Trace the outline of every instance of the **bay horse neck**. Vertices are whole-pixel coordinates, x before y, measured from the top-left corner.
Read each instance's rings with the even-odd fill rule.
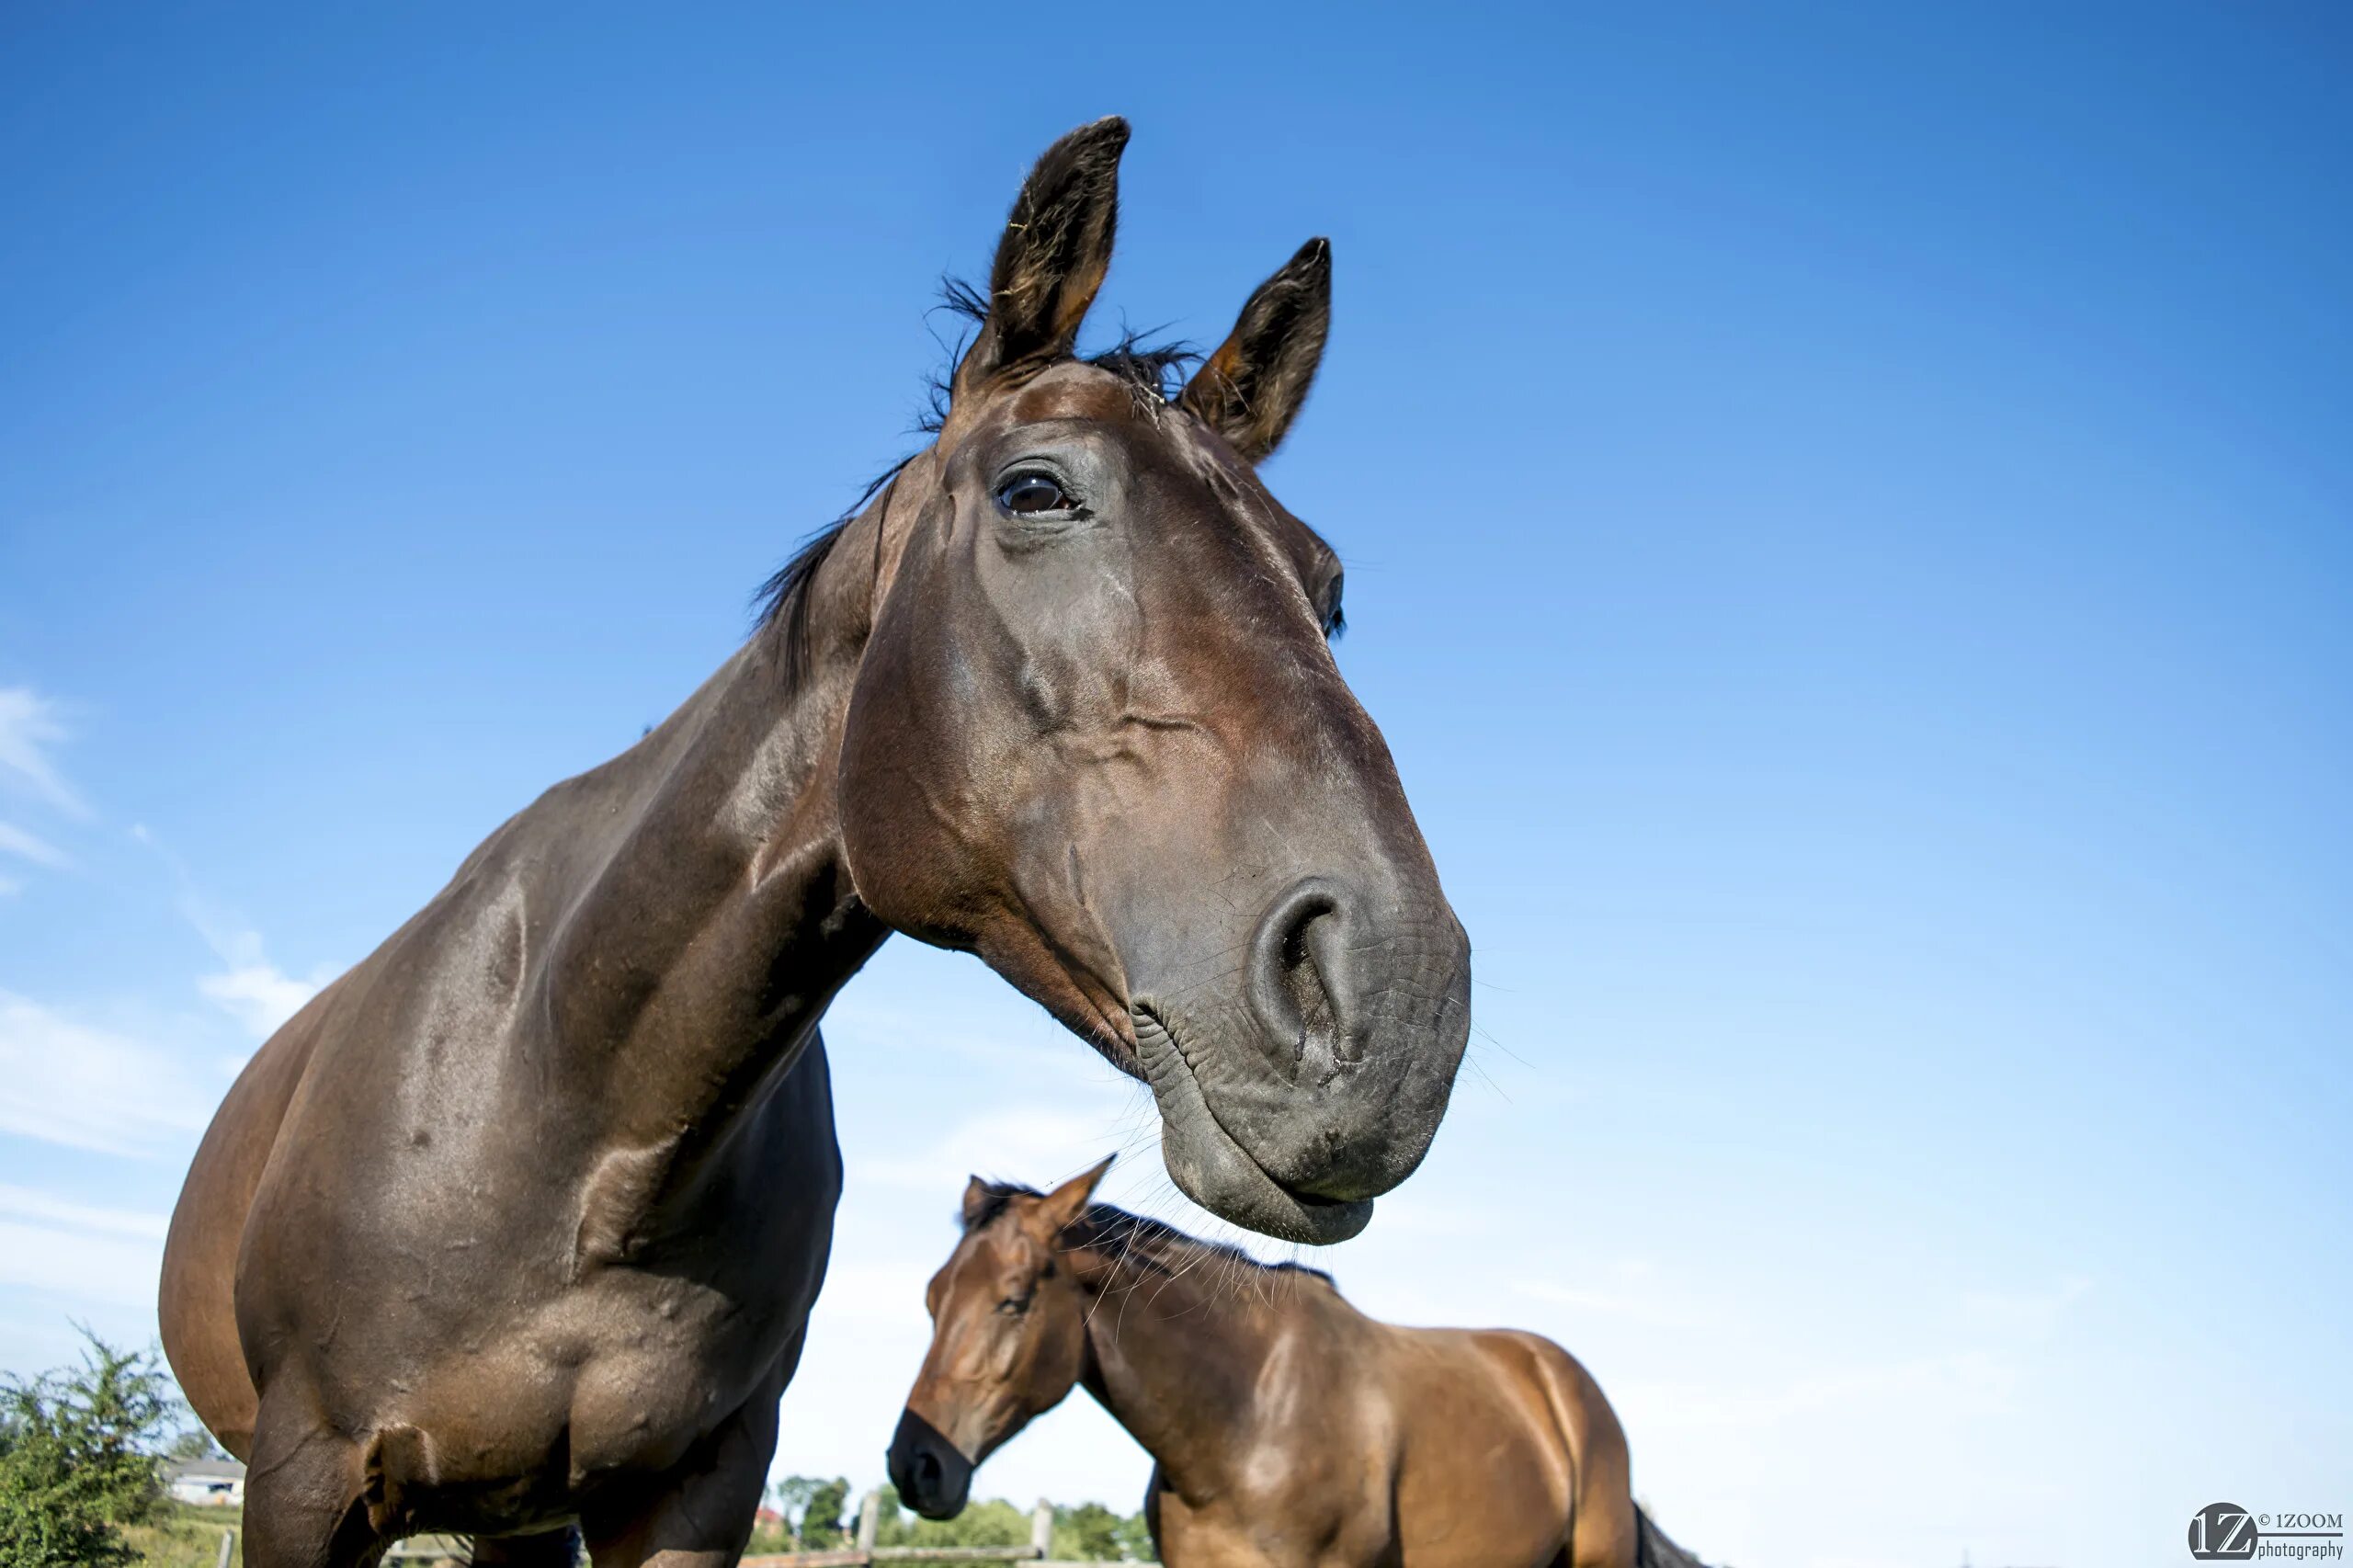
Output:
[[[859,902],[843,854],[835,777],[844,720],[856,674],[870,575],[846,560],[821,593],[811,584],[806,659],[782,625],[765,624],[677,710],[621,756],[551,791],[550,802],[578,826],[578,843],[558,852],[574,860],[578,890],[559,916],[546,980],[555,1040],[586,1069],[593,1113],[609,1119],[621,1147],[670,1151],[665,1162],[722,1143],[739,1113],[779,1079],[837,991],[890,933]],[[884,503],[835,529],[834,542],[872,551]],[[628,1094],[595,1092],[624,1078]]]
[[[1188,1496],[1222,1492],[1231,1460],[1245,1451],[1234,1436],[1264,1404],[1270,1381],[1281,1376],[1297,1335],[1347,1310],[1325,1277],[1313,1270],[1261,1265],[1236,1251],[1195,1240],[1115,1210],[1093,1210],[1072,1265],[1086,1295],[1086,1358],[1081,1380],[1094,1397],[1157,1461],[1168,1484]]]

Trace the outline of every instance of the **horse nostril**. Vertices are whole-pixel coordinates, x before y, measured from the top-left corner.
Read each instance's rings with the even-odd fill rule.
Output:
[[[1254,941],[1248,991],[1253,1008],[1281,1054],[1302,1070],[1327,1078],[1338,1062],[1353,1060],[1359,1052],[1348,1026],[1346,919],[1340,889],[1320,878],[1300,882],[1278,900],[1262,920]]]
[[[942,1467],[936,1454],[925,1450],[916,1455],[914,1461],[914,1479],[927,1495],[938,1489],[942,1474]]]

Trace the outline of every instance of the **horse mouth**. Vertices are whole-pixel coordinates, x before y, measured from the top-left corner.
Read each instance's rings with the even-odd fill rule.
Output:
[[[1204,1092],[1195,1068],[1175,1034],[1149,1004],[1136,1004],[1131,1012],[1141,1065],[1162,1115],[1164,1160],[1171,1178],[1188,1197],[1222,1217],[1274,1238],[1320,1245],[1346,1241],[1363,1231],[1372,1216],[1373,1199],[1330,1199],[1297,1190],[1274,1178],[1222,1124]]]

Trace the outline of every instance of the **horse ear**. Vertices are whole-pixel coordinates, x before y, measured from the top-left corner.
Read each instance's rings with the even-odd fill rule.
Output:
[[[1056,1233],[1080,1217],[1095,1191],[1115,1159],[1115,1155],[1106,1157],[1093,1167],[1060,1186],[1041,1199],[1039,1211],[1052,1233]]]
[[[1207,358],[1181,394],[1180,404],[1222,435],[1240,455],[1255,465],[1275,449],[1302,407],[1320,361],[1327,335],[1330,316],[1331,248],[1327,239],[1313,239],[1250,296],[1229,338]]]
[[[972,1230],[989,1210],[994,1201],[995,1196],[989,1185],[976,1175],[972,1175],[969,1179],[961,1202],[961,1220],[966,1230]]]
[[[990,377],[1050,362],[1067,354],[1108,269],[1116,226],[1118,166],[1131,131],[1126,121],[1115,115],[1065,134],[1039,159],[1013,205],[992,265],[986,320],[955,372],[953,394],[961,396]]]

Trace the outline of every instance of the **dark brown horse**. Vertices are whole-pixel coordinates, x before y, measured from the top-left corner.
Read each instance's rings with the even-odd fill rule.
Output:
[[[601,1568],[730,1563],[745,1539],[827,1250],[840,1174],[816,1019],[891,930],[973,952],[1155,1092],[1173,1178],[1237,1222],[1308,1240],[1346,1237],[1419,1161],[1442,1114],[1467,1030],[1468,954],[1381,738],[1330,657],[1341,574],[1330,548],[1272,498],[1254,471],[1297,415],[1326,335],[1329,249],[1314,241],[1251,297],[1233,333],[1176,398],[1162,392],[1163,360],[1131,351],[1080,362],[1073,342],[1110,261],[1124,122],[1108,119],[1065,137],[1034,168],[1013,207],[933,444],[779,574],[762,630],[673,716],[616,761],[557,786],[489,837],[435,900],[268,1041],[233,1088],[200,1146],[171,1227],[161,1289],[165,1346],[205,1424],[251,1463],[244,1561],[253,1568],[345,1568],[407,1532],[470,1531],[505,1561],[556,1560],[576,1519]]]
[[[935,1335],[888,1455],[901,1497],[927,1517],[949,1517],[963,1508],[975,1466],[1080,1382],[1156,1460],[1144,1507],[1163,1562],[1185,1568],[1698,1568],[1634,1504],[1625,1435],[1600,1389],[1575,1359],[1549,1341],[1523,1332],[1408,1329],[1381,1324],[1354,1310],[1320,1272],[1257,1265],[1235,1249],[1201,1243],[1160,1223],[1088,1201],[1109,1160],[1049,1193],[972,1179],[963,1199],[963,1237],[926,1290]]]

